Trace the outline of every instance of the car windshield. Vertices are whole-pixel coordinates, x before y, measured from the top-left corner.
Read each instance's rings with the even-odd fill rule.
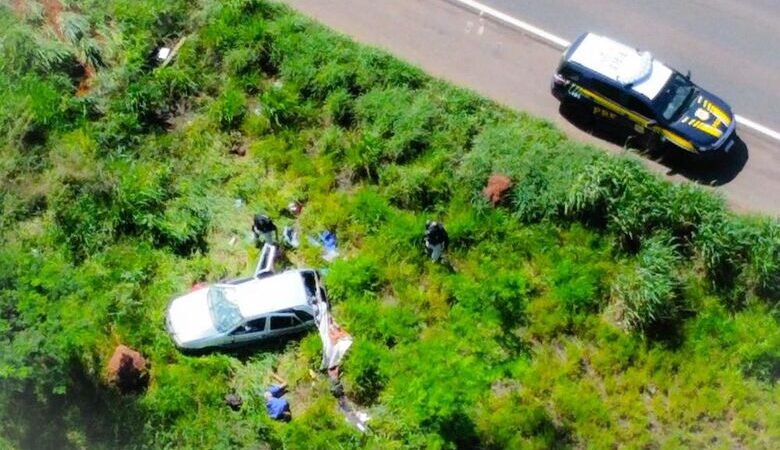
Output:
[[[226,332],[232,329],[236,326],[243,320],[238,306],[231,298],[234,294],[234,288],[223,286],[212,286],[209,290],[207,295],[210,313],[215,327],[219,332]]]
[[[696,87],[685,77],[677,73],[675,73],[666,84],[655,102],[657,109],[659,109],[662,116],[666,121],[671,121],[678,117],[688,104],[690,99]]]

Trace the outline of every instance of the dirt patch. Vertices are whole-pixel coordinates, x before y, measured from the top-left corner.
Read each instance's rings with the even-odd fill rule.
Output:
[[[52,27],[60,40],[64,38],[59,20],[63,9],[62,3],[58,0],[45,0],[42,2],[44,9],[45,15],[47,23]]]
[[[26,8],[23,0],[12,0],[11,3],[12,8],[15,14],[19,19],[23,19],[26,12]]]
[[[229,136],[229,153],[236,156],[242,157],[246,155],[248,150],[248,142],[241,133],[237,131],[232,131]]]
[[[149,365],[144,357],[138,352],[124,345],[118,345],[109,362],[107,368],[107,380],[110,385],[116,388],[123,393],[132,393],[144,390],[148,384],[149,378]]]
[[[483,194],[487,200],[491,202],[494,207],[504,201],[507,193],[512,186],[512,182],[510,178],[504,175],[494,174],[488,180],[487,186],[483,190]]]
[[[60,0],[43,0],[42,5],[44,9],[44,15],[47,23],[54,31],[58,39],[64,42],[65,38],[61,25],[60,20],[64,8]],[[83,72],[80,77],[75,95],[81,97],[88,94],[92,85],[92,80],[95,74],[95,68],[86,61],[80,61]],[[19,8],[24,9],[23,0],[14,0],[14,5],[19,4]]]
[[[83,64],[84,74],[80,80],[75,96],[81,97],[87,95],[91,89],[92,84],[92,80],[95,74],[94,68],[89,64]]]

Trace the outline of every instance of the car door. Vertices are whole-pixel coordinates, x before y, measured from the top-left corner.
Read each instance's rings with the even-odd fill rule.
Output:
[[[289,313],[282,314],[275,314],[270,317],[269,336],[281,336],[302,330],[304,327],[303,323],[293,314]]]
[[[262,278],[274,273],[274,267],[277,251],[276,246],[265,243],[267,244],[264,244],[256,267],[254,276],[257,278]]]
[[[262,339],[267,336],[267,327],[268,321],[266,317],[261,317],[249,321],[240,325],[230,333],[231,341],[232,344],[240,344]]]
[[[628,109],[631,111],[631,117],[634,131],[641,133],[649,130],[653,131],[657,123],[654,119],[655,115],[653,111],[648,104],[638,97],[641,94],[632,93],[628,99],[627,104]]]

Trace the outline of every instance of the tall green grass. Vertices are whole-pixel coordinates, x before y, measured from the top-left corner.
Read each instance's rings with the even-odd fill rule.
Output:
[[[487,448],[641,448],[777,447],[778,305],[780,234],[776,220],[732,214],[718,196],[689,184],[671,184],[651,174],[631,157],[615,157],[570,141],[550,123],[502,108],[472,93],[450,86],[376,49],[362,47],[275,4],[261,0],[90,2],[65,2],[64,42],[48,29],[41,11],[31,8],[22,20],[0,6],[0,145],[0,441],[21,448]],[[177,352],[162,326],[166,302],[195,283],[248,274],[258,253],[248,236],[252,213],[265,210],[281,227],[294,222],[282,212],[292,199],[305,203],[298,223],[306,236],[328,229],[337,234],[341,257],[330,264],[306,238],[301,249],[285,253],[291,263],[324,269],[335,317],[356,339],[342,369],[346,394],[371,416],[371,433],[362,435],[343,421],[321,373],[318,335],[282,344],[191,357]],[[118,342],[139,349],[151,362],[151,385],[139,396],[124,396],[105,385],[104,365]],[[274,368],[290,379],[293,423],[273,423],[266,415],[261,393]],[[443,265],[430,263],[420,242],[426,219],[443,220],[452,238]],[[481,195],[488,177],[499,172],[514,181],[504,206],[493,208]],[[187,37],[174,63],[162,69],[149,62],[156,47]],[[76,96],[80,82],[73,67],[87,61],[97,70],[90,91]],[[228,391],[244,397],[243,410],[233,413],[222,401]]]

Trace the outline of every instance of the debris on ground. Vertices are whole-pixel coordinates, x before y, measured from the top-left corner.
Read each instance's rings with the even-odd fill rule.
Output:
[[[285,244],[293,248],[297,249],[300,245],[299,234],[295,227],[291,226],[286,226],[282,232],[282,237]]]
[[[132,393],[141,391],[147,387],[149,379],[149,365],[146,360],[139,352],[124,345],[118,345],[109,361],[107,369],[107,378],[108,384],[116,388],[123,393]]]
[[[301,214],[303,205],[299,202],[297,201],[293,201],[288,204],[288,205],[287,209],[290,214],[292,214],[293,217],[297,217]]]
[[[158,61],[161,61],[160,67],[164,67],[168,65],[176,56],[184,43],[188,37],[183,37],[171,47],[167,47],[163,46],[158,50],[157,55]]]
[[[254,275],[257,279],[275,273],[275,265],[280,249],[274,245],[266,243],[262,248],[261,253],[256,266]]]
[[[483,194],[488,201],[490,201],[493,206],[500,204],[505,198],[506,194],[512,186],[512,182],[510,178],[504,175],[494,174],[488,180],[487,186],[483,190]]]
[[[247,153],[249,145],[247,141],[244,138],[241,132],[237,131],[232,131],[229,136],[229,153],[238,156],[245,156]]]
[[[339,253],[337,249],[337,242],[335,234],[328,230],[322,232],[316,237],[311,235],[307,236],[307,240],[312,246],[323,247],[322,258],[329,262],[339,256]]]
[[[319,237],[322,244],[324,248],[323,257],[326,261],[331,261],[336,258],[339,254],[337,247],[336,235],[332,232],[327,230],[320,233]]]
[[[243,405],[243,401],[241,397],[238,393],[232,393],[226,395],[224,399],[226,404],[234,411],[239,411]]]
[[[158,50],[157,55],[157,59],[162,62],[166,60],[170,54],[171,53],[171,49],[167,47],[160,47]]]
[[[353,342],[351,335],[341,328],[333,319],[329,312],[326,308],[320,318],[319,331],[323,346],[323,355],[321,368],[326,369],[330,385],[330,391],[337,400],[340,410],[347,420],[362,432],[367,432],[367,423],[370,418],[367,413],[358,410],[349,400],[346,396],[344,388],[340,378],[340,368],[343,358]]]
[[[335,370],[338,376],[338,370],[343,358],[353,341],[351,335],[339,327],[333,320],[329,312],[326,308],[322,313],[319,325],[319,331],[323,346],[323,355],[321,368],[331,371]]]
[[[191,287],[190,292],[193,292],[208,287],[208,283],[204,282],[197,282]]]

